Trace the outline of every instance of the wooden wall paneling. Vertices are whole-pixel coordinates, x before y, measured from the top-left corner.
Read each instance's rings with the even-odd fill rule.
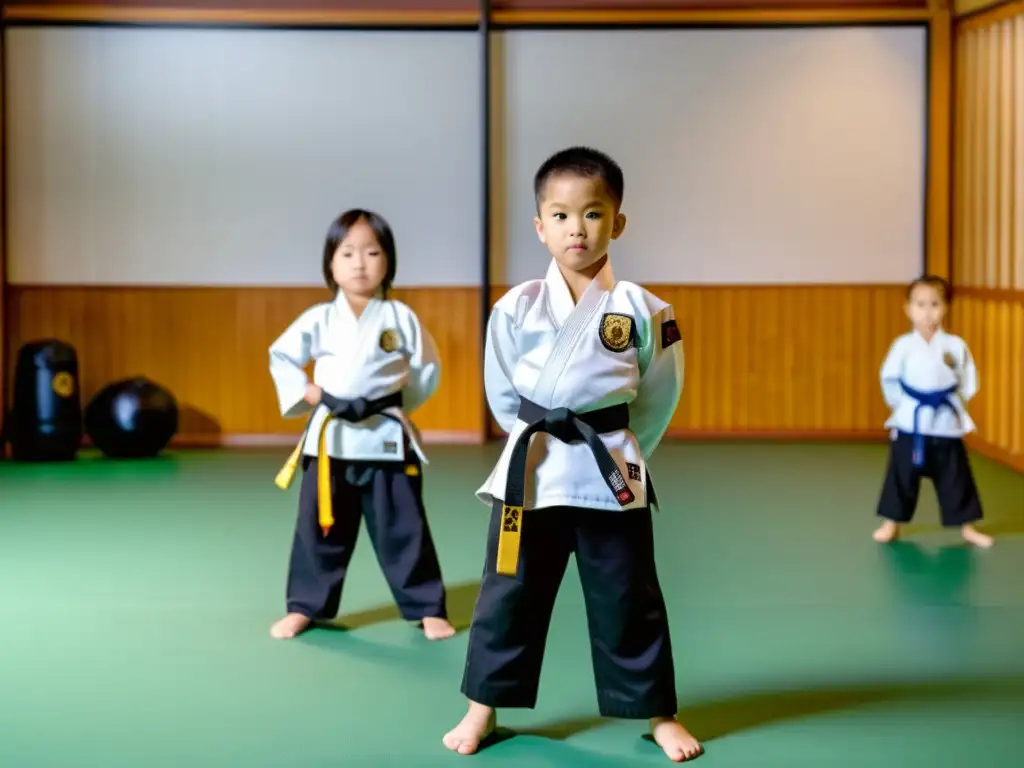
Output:
[[[998,162],[999,173],[998,212],[999,233],[994,282],[997,287],[1010,288],[1014,286],[1014,241],[1018,234],[1021,225],[1014,223],[1014,189],[1023,179],[1014,179],[1016,171],[1014,139],[1016,131],[1015,85],[1014,60],[1015,56],[1014,23],[1008,22],[1001,25],[998,31],[999,41],[997,64],[997,74],[999,85],[997,112],[999,141]]]
[[[954,214],[953,225],[954,246],[952,260],[952,277],[955,285],[969,285],[972,278],[967,269],[968,259],[966,254],[974,248],[974,232],[972,227],[977,197],[975,193],[975,178],[978,166],[975,156],[976,112],[974,105],[977,98],[976,88],[968,88],[968,84],[974,82],[976,75],[975,36],[961,31],[956,35],[955,48],[956,89],[954,93],[954,144],[956,163],[952,193]]]
[[[1020,59],[1024,57],[1024,39],[1016,30],[1023,28],[1017,20],[1004,20],[986,27],[964,27],[958,30],[957,40],[956,115],[956,171],[954,177],[954,281],[961,286],[1003,289],[1016,287],[1019,281],[1017,264],[1020,259],[1022,219],[1019,188],[1022,182],[1019,156],[1022,152],[1020,123]]]
[[[1024,296],[994,292],[981,288],[969,288],[962,291],[952,306],[950,328],[968,342],[979,371],[979,393],[968,407],[979,431],[968,440],[972,447],[984,454],[1024,471],[1024,340]]]
[[[8,321],[11,339],[9,362],[20,345],[37,338],[55,336],[75,345],[80,359],[83,396],[87,400],[106,384],[125,377],[143,374],[167,387],[177,398],[183,414],[177,444],[289,443],[302,430],[302,421],[280,419],[268,369],[268,346],[305,308],[330,298],[321,289],[13,286],[9,287]],[[476,335],[464,331],[479,324],[479,291],[471,287],[397,289],[394,296],[410,305],[437,341],[443,365],[440,392],[413,418],[427,439],[481,443],[484,429],[480,385],[481,355]]]
[[[687,375],[683,399],[670,428],[673,436],[830,437],[884,436],[882,425],[888,415],[877,384],[878,370],[891,341],[906,329],[902,310],[904,286],[752,286],[690,287],[650,286],[651,290],[674,304],[687,351]]]
[[[969,178],[969,138],[971,126],[968,119],[970,112],[967,101],[970,97],[964,84],[968,81],[969,57],[969,36],[955,30],[953,38],[953,91],[952,96],[953,118],[953,131],[951,139],[953,158],[950,195],[951,201],[952,232],[950,277],[954,285],[959,284],[963,276],[961,272],[962,254],[968,246],[968,235],[966,225],[968,221],[967,207],[970,203],[970,197],[965,194]]]
[[[956,164],[953,187],[955,296],[949,326],[968,342],[979,368],[979,394],[969,407],[979,431],[968,440],[976,450],[1024,471],[1024,294],[1020,282],[1020,266],[1024,261],[1024,207],[1020,188],[1024,181],[1024,98],[1024,4],[1016,3],[977,14],[956,24],[955,154]]]

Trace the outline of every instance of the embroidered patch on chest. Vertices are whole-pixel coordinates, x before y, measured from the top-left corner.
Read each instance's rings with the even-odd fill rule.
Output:
[[[613,352],[623,352],[631,346],[634,336],[634,323],[633,318],[627,315],[612,313],[606,313],[602,318],[599,334],[601,342],[607,349]]]
[[[662,349],[667,348],[681,340],[681,335],[676,322],[673,318],[662,323],[661,333],[662,341]]]
[[[398,446],[396,442],[390,441],[385,441],[383,445],[383,449],[385,453],[392,454],[397,454],[398,450]]]
[[[387,353],[395,352],[399,347],[399,342],[398,335],[394,329],[388,329],[383,331],[379,340],[379,345],[382,350]]]
[[[943,360],[946,365],[951,368],[956,368],[956,361],[953,355],[948,351],[943,355]]]

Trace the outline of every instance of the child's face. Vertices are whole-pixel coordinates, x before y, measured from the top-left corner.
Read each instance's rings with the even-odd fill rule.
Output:
[[[564,174],[553,177],[548,180],[535,225],[538,236],[561,267],[576,272],[584,272],[606,255],[610,240],[617,239],[625,227],[625,216],[619,212],[601,179]]]
[[[941,325],[946,312],[946,304],[940,291],[933,286],[925,284],[919,284],[913,288],[906,305],[906,312],[915,329],[921,333],[928,334],[934,333]]]
[[[363,220],[358,220],[349,230],[346,236],[335,251],[331,265],[332,274],[340,289],[347,295],[369,297],[374,295],[382,283],[387,273],[387,256],[383,251],[373,231]]]

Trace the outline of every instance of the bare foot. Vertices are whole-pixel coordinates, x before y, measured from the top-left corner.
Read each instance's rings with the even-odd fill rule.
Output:
[[[455,635],[455,629],[451,623],[445,619],[434,617],[427,617],[422,619],[423,631],[426,638],[430,640],[438,640],[450,638]]]
[[[307,629],[311,622],[310,618],[298,613],[290,613],[276,622],[271,628],[270,633],[273,638],[278,639],[290,639]]]
[[[980,532],[971,525],[963,525],[961,530],[962,538],[967,542],[982,548],[990,548],[994,543],[994,538]]]
[[[887,543],[897,540],[899,533],[899,528],[897,524],[887,519],[879,528],[874,531],[873,538],[876,542],[883,543]]]
[[[691,735],[675,717],[661,717],[659,718],[652,718],[650,722],[652,735],[655,741],[673,762],[682,762],[693,759],[703,754],[704,750],[699,741]]]
[[[463,755],[471,755],[477,751],[481,742],[494,732],[496,725],[496,713],[494,708],[471,701],[467,713],[457,726],[446,734],[443,738],[443,743],[448,749]]]

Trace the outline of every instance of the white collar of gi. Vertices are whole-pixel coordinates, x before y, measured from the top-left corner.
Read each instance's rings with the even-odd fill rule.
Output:
[[[930,341],[926,341],[922,335],[915,329],[913,332],[914,336],[921,342],[927,345],[927,346],[940,345],[946,335],[946,334],[942,328],[938,328],[934,333]]]
[[[369,300],[361,315],[357,317],[344,293],[339,289],[335,298],[335,305],[338,311],[344,316],[357,321],[371,317],[382,299],[382,291],[378,291],[376,295]]]
[[[569,318],[576,306],[566,282],[559,269],[557,262],[552,258],[544,280],[548,287],[549,303],[555,321],[560,328]],[[614,286],[615,281],[610,257],[588,286],[584,296],[593,291],[610,292]],[[584,297],[580,296],[581,304]]]

